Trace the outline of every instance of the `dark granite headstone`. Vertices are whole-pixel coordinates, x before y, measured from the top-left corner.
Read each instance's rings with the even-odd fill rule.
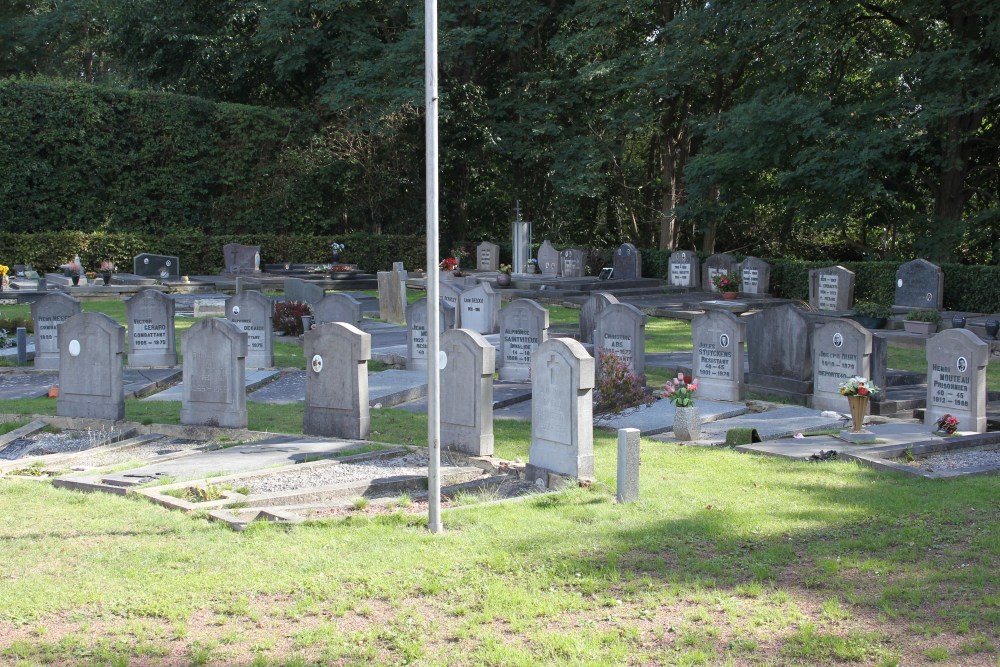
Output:
[[[756,393],[774,396],[804,405],[813,389],[812,338],[813,321],[792,304],[782,304],[762,311],[747,318],[747,352],[749,363],[748,388]]]
[[[145,253],[133,257],[133,274],[142,277],[148,277],[160,279],[166,275],[167,279],[177,279],[180,275],[179,258],[175,256],[170,256]]]
[[[640,278],[642,274],[642,265],[641,254],[637,248],[631,243],[623,243],[615,252],[613,263],[613,277],[617,279],[631,279]]]
[[[905,308],[941,309],[943,301],[943,272],[939,267],[923,259],[917,259],[899,266],[896,275],[895,306]]]

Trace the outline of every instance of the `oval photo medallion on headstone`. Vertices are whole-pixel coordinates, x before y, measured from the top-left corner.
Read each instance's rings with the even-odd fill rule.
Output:
[[[958,371],[963,373],[967,371],[968,367],[968,363],[966,357],[959,357],[957,361],[957,367]]]
[[[902,279],[898,279],[897,282],[897,287],[900,287],[900,289],[903,285],[903,281]]]
[[[446,368],[448,359],[447,354],[444,350],[439,350],[439,368],[442,369]]]
[[[144,266],[149,264],[149,258],[144,258],[143,261]]]
[[[68,346],[68,350],[71,356],[78,356],[81,351],[81,346],[79,341],[74,339],[70,341]]]
[[[729,346],[730,340],[728,334],[721,334],[719,340],[721,347],[726,348]]]
[[[314,372],[318,373],[322,370],[323,364],[323,360],[322,356],[317,354],[313,356],[311,362],[311,366]]]
[[[171,260],[166,260],[165,265],[168,267],[170,267],[172,264]]]
[[[932,302],[933,301],[933,297],[932,293],[928,292],[926,295],[926,299],[928,302]]]
[[[240,307],[238,306],[233,306],[232,311],[234,315],[238,315],[240,312]]]
[[[833,342],[834,346],[838,348],[842,347],[844,342],[842,334],[838,332],[834,334],[833,338]]]

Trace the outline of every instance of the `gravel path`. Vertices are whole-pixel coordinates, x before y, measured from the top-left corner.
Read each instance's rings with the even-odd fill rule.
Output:
[[[253,493],[269,493],[363,481],[371,479],[405,475],[427,475],[428,455],[424,452],[414,452],[406,455],[387,459],[376,459],[355,463],[343,463],[282,472],[264,477],[258,477],[239,482],[239,486],[246,486]],[[449,466],[442,460],[442,469]]]
[[[1000,468],[1000,451],[968,450],[934,454],[906,463],[912,467],[922,469],[930,472],[948,470],[954,470],[986,466],[995,466]]]

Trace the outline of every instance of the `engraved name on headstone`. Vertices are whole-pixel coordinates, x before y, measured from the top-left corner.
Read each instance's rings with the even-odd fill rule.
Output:
[[[273,331],[272,326],[273,302],[258,291],[248,289],[226,300],[226,318],[241,330],[247,333],[247,351],[245,363],[247,368],[257,369],[273,367]]]
[[[500,363],[499,372],[501,381],[525,381],[530,379],[532,356],[537,347],[548,338],[549,314],[547,310],[536,302],[528,299],[517,299],[500,312]]]
[[[177,365],[177,359],[175,339],[175,303],[171,297],[155,289],[146,289],[140,291],[125,302],[128,327],[128,364],[129,368],[166,366],[171,367]]]

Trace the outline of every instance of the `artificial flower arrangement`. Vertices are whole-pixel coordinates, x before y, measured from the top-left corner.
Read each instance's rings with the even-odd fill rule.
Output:
[[[331,245],[332,253],[336,255],[340,253],[345,249],[345,245],[341,243],[337,242],[333,242]]]
[[[669,399],[677,407],[692,407],[694,404],[694,397],[698,387],[698,379],[685,378],[684,373],[678,373],[677,377],[669,380],[665,383],[662,396]]]
[[[742,283],[740,275],[736,272],[727,272],[714,275],[712,279],[713,285],[721,292],[739,292]]]
[[[102,260],[100,266],[100,272],[111,272],[115,270],[115,266],[113,262],[109,260]]]
[[[945,414],[936,421],[937,430],[942,433],[953,435],[957,430],[960,423],[958,419],[950,414]]]
[[[64,264],[60,265],[60,268],[72,275],[79,275],[81,271],[81,265],[75,261],[71,261]]]
[[[0,264],[0,285],[6,287],[9,283],[8,274],[10,270],[8,266]]]
[[[839,385],[839,393],[845,396],[870,396],[879,393],[881,390],[869,379],[859,376],[855,376],[846,382]]]
[[[440,269],[443,271],[453,271],[458,269],[459,263],[457,259],[453,257],[448,257],[443,259],[440,263]]]
[[[512,272],[512,266],[508,264],[500,264],[498,269],[500,273],[510,275]]]

